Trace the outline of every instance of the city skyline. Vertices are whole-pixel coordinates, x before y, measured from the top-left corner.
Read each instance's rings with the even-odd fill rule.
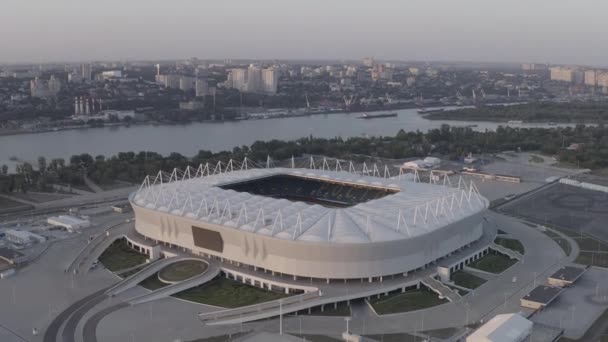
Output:
[[[371,55],[378,59],[405,60],[528,62],[605,65],[606,41],[602,25],[602,14],[608,10],[608,4],[596,3],[586,0],[575,3],[556,3],[543,0],[532,4],[519,1],[501,4],[472,0],[456,3],[445,1],[424,2],[415,0],[407,3],[392,1],[365,4],[340,1],[338,5],[329,7],[318,0],[292,3],[287,11],[278,0],[267,0],[251,4],[244,1],[204,4],[183,0],[179,6],[158,1],[120,3],[115,0],[94,4],[84,4],[66,0],[55,1],[51,4],[38,1],[38,11],[31,11],[31,5],[9,0],[0,14],[0,32],[11,32],[6,38],[0,63],[30,63],[106,60],[174,59],[193,56],[205,59],[358,59]]]

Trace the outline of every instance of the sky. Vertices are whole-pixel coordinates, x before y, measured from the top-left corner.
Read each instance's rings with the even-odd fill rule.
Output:
[[[208,59],[359,59],[369,55],[379,59],[401,60],[529,62],[541,62],[588,65],[608,65],[608,1],[600,0],[286,0],[0,0],[0,62],[7,63],[79,61],[96,60],[178,59],[192,57]]]

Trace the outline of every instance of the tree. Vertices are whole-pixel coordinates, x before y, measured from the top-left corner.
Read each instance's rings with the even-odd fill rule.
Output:
[[[4,175],[8,175],[8,166],[5,164],[3,164],[1,168],[1,174]]]

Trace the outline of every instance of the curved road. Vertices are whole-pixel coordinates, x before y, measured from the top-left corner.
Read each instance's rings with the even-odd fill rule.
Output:
[[[89,318],[85,323],[83,330],[83,335],[84,341],[89,342],[97,342],[96,332],[99,322],[106,316],[116,311],[129,306],[127,303],[122,302],[118,304],[108,307],[96,313]]]
[[[69,318],[63,329],[62,336],[62,342],[76,342],[75,334],[78,323],[79,323],[84,315],[95,306],[103,301],[108,297],[104,294],[92,298],[74,312],[72,314]]]
[[[105,288],[98,291],[79,300],[71,305],[59,314],[49,325],[45,332],[43,339],[44,342],[56,342],[58,333],[61,327],[65,321],[83,306],[92,301],[96,300],[100,296],[104,296],[106,289]]]

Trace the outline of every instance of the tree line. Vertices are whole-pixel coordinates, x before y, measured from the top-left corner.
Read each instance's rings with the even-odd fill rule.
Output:
[[[601,125],[595,126],[579,126],[566,128],[525,128],[499,127],[494,131],[475,131],[470,128],[443,126],[424,133],[420,131],[407,132],[401,129],[395,136],[336,138],[316,138],[312,136],[290,141],[273,140],[256,142],[249,146],[238,146],[229,151],[214,152],[201,149],[195,156],[189,157],[175,152],[165,156],[155,152],[122,152],[110,157],[83,154],[72,156],[67,162],[61,158],[48,161],[42,156],[35,167],[28,163],[20,164],[15,172],[9,174],[8,167],[2,166],[0,177],[0,192],[37,190],[46,191],[52,183],[81,187],[84,183],[84,175],[100,185],[121,181],[140,183],[146,175],[156,174],[160,170],[170,172],[175,168],[183,169],[188,165],[196,166],[201,163],[215,163],[229,159],[242,160],[246,157],[263,165],[268,155],[275,160],[280,160],[307,155],[324,155],[330,157],[355,160],[361,155],[394,159],[438,155],[451,160],[458,160],[470,153],[496,153],[506,151],[535,151],[554,156],[562,162],[586,168],[595,169],[608,167],[608,129]],[[577,149],[566,148],[574,143],[579,144]]]

